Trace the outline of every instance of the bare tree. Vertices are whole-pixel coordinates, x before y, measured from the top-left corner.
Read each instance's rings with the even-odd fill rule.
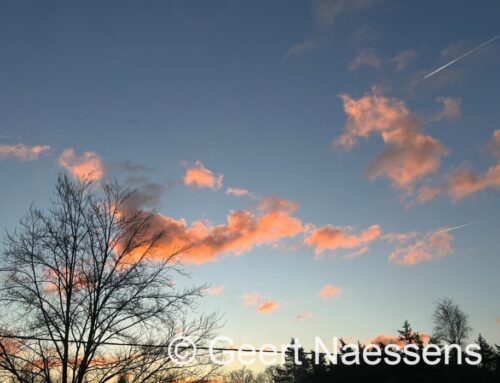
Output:
[[[276,368],[275,366],[270,366],[260,373],[256,373],[244,367],[239,369],[229,371],[222,377],[222,381],[226,383],[273,383],[275,374]]]
[[[186,276],[177,257],[184,249],[170,250],[158,258],[158,244],[164,233],[155,231],[151,224],[152,214],[141,211],[129,212],[125,207],[133,193],[114,182],[99,185],[89,182],[71,180],[62,174],[57,181],[55,196],[47,212],[32,207],[13,233],[7,233],[1,260],[2,287],[0,297],[4,308],[0,328],[0,369],[4,377],[20,383],[66,383],[103,382],[114,381],[119,376],[126,376],[135,383],[165,382],[193,376],[203,376],[213,371],[207,356],[199,354],[189,365],[181,367],[170,359],[167,346],[178,336],[189,336],[197,346],[204,345],[213,334],[218,320],[215,314],[205,316],[196,314],[196,302],[205,286],[180,289],[174,278]],[[184,355],[192,351],[185,348],[179,348]]]
[[[444,298],[436,303],[436,307],[432,317],[434,326],[433,338],[440,342],[445,342],[449,344],[453,344],[462,345],[470,334],[472,330],[469,324],[468,316],[462,311],[458,305],[448,298]]]

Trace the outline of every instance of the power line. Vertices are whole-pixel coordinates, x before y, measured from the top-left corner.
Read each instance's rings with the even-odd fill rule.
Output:
[[[276,353],[280,354],[288,352],[285,350],[276,348],[273,350],[258,348],[260,349],[248,349],[217,347],[199,346],[195,346],[195,350],[202,350],[207,351],[211,350],[213,351],[244,352]],[[102,342],[98,345],[138,347],[151,348],[168,348],[172,346],[172,344],[145,344],[137,343],[115,342]],[[49,338],[30,336],[0,334],[0,338],[22,340],[31,340],[43,342],[64,342],[61,340],[56,340]],[[91,342],[80,340],[68,339],[67,343],[75,343],[86,344]],[[184,350],[191,349],[194,347],[188,346],[178,346],[177,348]],[[315,353],[312,351],[304,351],[303,353],[307,355]],[[324,353],[318,352],[317,354],[327,355],[329,353]]]

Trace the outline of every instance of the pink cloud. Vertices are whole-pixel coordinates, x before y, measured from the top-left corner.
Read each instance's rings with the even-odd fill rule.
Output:
[[[74,178],[92,181],[100,180],[104,175],[104,168],[100,156],[93,152],[89,151],[84,152],[82,156],[78,157],[73,149],[69,148],[63,151],[58,160],[60,166],[66,169]]]
[[[369,247],[365,246],[358,249],[345,255],[344,258],[347,259],[351,259],[359,257],[365,254],[369,251]]]
[[[14,145],[0,144],[0,159],[14,157],[22,161],[30,161],[38,159],[41,154],[50,150],[50,146],[46,145],[38,145],[30,146],[23,144],[19,143]]]
[[[454,201],[458,201],[472,194],[487,188],[491,188],[500,189],[500,162],[499,160],[496,164],[491,166],[486,172],[478,174],[474,173],[469,167],[465,166],[460,167],[452,171],[447,177],[447,193]],[[495,130],[492,135],[491,142],[487,145],[487,149],[500,160],[500,134],[500,130]]]
[[[500,161],[498,163],[492,166],[485,172],[481,174],[476,174],[467,167],[464,166],[453,171],[448,175],[447,180],[448,185],[447,192],[450,197],[455,201],[458,201],[472,194],[487,188],[500,188]]]
[[[418,235],[416,232],[408,232],[404,233],[396,232],[390,232],[392,233],[387,233],[380,237],[390,243],[402,243],[414,238]]]
[[[380,334],[378,335],[367,342],[369,344],[385,344],[383,345],[391,344],[395,344],[402,348],[407,344],[404,341],[399,339],[399,336],[389,335],[384,334]],[[421,333],[419,333],[420,339],[422,340],[423,344],[427,344],[428,343],[430,339],[429,335]]]
[[[325,300],[328,299],[333,296],[340,295],[342,292],[342,288],[335,286],[336,285],[326,284],[321,290],[318,295],[320,298]]]
[[[418,191],[416,199],[419,204],[424,204],[429,202],[435,199],[440,195],[441,191],[442,191],[440,187],[433,186],[429,185],[423,185]]]
[[[443,119],[452,120],[458,120],[461,116],[461,97],[439,97],[435,100],[443,105],[443,109],[436,114],[432,119],[434,121],[439,121]]]
[[[416,181],[431,173],[435,172],[440,166],[441,158],[448,153],[447,149],[436,139],[421,132],[421,122],[410,111],[404,102],[394,98],[385,97],[376,89],[358,99],[354,99],[345,94],[340,96],[347,116],[347,123],[343,133],[333,143],[350,151],[360,138],[367,138],[374,134],[379,134],[386,146],[384,151],[375,158],[367,169],[367,174],[370,179],[381,177],[386,177],[390,179],[394,187],[409,190]]]
[[[493,132],[491,143],[488,146],[488,148],[491,153],[492,154],[499,159],[500,159],[500,129],[498,129]]]
[[[252,293],[246,293],[242,295],[243,302],[245,306],[251,306],[255,305],[260,301],[261,297],[261,296],[258,292],[254,292]]]
[[[403,128],[382,133],[383,140],[388,145],[384,152],[377,156],[367,170],[367,174],[370,179],[378,178],[383,176],[392,180],[393,187],[402,188],[411,188],[414,182],[431,173],[436,172],[440,165],[441,158],[448,153],[447,149],[436,139],[432,137],[410,129]]]
[[[183,181],[186,186],[191,186],[199,188],[209,188],[215,190],[217,190],[221,188],[223,181],[223,174],[216,175],[210,170],[205,167],[201,161],[196,161],[194,165],[190,166],[187,168],[184,176]]]
[[[251,195],[251,193],[247,190],[242,188],[238,188],[230,187],[226,189],[226,194],[228,195],[232,195],[238,197],[250,197]]]
[[[258,306],[256,310],[259,314],[265,314],[270,313],[278,309],[280,306],[277,302],[273,301],[266,301]]]
[[[209,295],[214,296],[220,295],[223,291],[224,290],[224,286],[220,286],[216,287],[210,287],[203,290],[203,292]]]
[[[297,209],[299,205],[296,203],[287,199],[271,195],[263,197],[259,202],[257,207],[259,211],[263,212],[267,211],[272,212],[281,211],[286,212],[290,214],[294,213]]]
[[[389,261],[401,265],[411,266],[421,262],[428,262],[443,258],[451,254],[452,250],[451,244],[453,237],[450,233],[444,229],[440,229],[440,230],[429,232],[409,245],[400,245],[389,255]]]
[[[327,225],[313,230],[304,240],[304,244],[310,247],[314,248],[315,254],[319,256],[323,254],[326,250],[333,251],[340,249],[351,249],[359,247],[363,247],[367,244],[379,238],[381,230],[379,225],[373,225],[358,234],[352,234],[351,230],[348,228],[335,227],[330,225]]]

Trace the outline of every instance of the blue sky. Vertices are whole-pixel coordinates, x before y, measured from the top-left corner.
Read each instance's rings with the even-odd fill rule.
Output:
[[[183,219],[187,231],[194,222],[203,222],[208,234],[194,236],[201,241],[215,240],[214,226],[224,225],[231,211],[245,211],[257,219],[276,212],[257,207],[272,196],[296,203],[296,209],[278,209],[280,217],[297,219],[301,226],[297,233],[264,239],[255,235],[243,250],[233,243],[224,251],[211,250],[210,260],[187,263],[194,282],[224,287],[220,294],[205,297],[199,310],[220,309],[227,321],[221,332],[240,342],[282,344],[295,335],[307,343],[316,335],[326,338],[336,335],[367,340],[379,334],[393,334],[406,318],[422,333],[432,332],[430,318],[435,300],[449,295],[470,315],[475,337],[480,330],[488,340],[499,342],[500,330],[498,233],[500,212],[498,162],[500,134],[499,84],[500,40],[491,44],[426,80],[424,75],[498,34],[499,4],[494,1],[311,1],[189,1],[3,2],[0,18],[0,173],[0,226],[11,230],[32,201],[46,207],[58,172],[65,171],[77,176],[76,167],[91,158],[98,162],[104,177],[115,177],[142,190],[148,182],[162,187],[154,206],[162,218]],[[190,168],[224,180],[218,185],[185,181]],[[348,130],[357,144],[351,149],[332,143]],[[357,121],[345,108],[349,100],[368,117]],[[381,152],[389,157],[374,174],[367,170]],[[241,296],[257,291],[261,298],[255,305],[245,306]],[[380,229],[375,238],[363,241],[362,233],[374,224]],[[327,284],[339,288],[336,295],[321,298],[318,294]],[[249,190],[251,197],[238,197],[225,193],[231,187]],[[268,300],[278,308],[266,314],[258,314],[257,307]],[[418,195],[427,187],[436,192],[431,200],[418,203]],[[476,225],[439,234],[438,230],[480,220]],[[408,133],[427,142],[430,150],[415,146]],[[320,229],[330,241],[326,249],[318,249]],[[404,258],[411,250],[430,253],[426,257]],[[382,121],[385,111],[398,114],[394,121]],[[408,234],[406,241],[390,240],[395,233]],[[35,145],[47,145],[51,148],[33,155]],[[396,132],[405,134],[403,143],[388,136]],[[429,166],[416,174],[413,168],[428,162]],[[400,171],[411,172],[403,186]],[[406,169],[399,169],[398,161],[407,161]],[[346,260],[353,252],[364,254]],[[397,249],[399,257],[388,258]]]

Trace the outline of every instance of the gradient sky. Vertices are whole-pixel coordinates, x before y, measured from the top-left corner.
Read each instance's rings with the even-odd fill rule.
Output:
[[[426,74],[500,33],[498,1],[387,1],[377,0],[259,1],[175,1],[3,1],[0,16],[0,226],[11,230],[32,202],[46,207],[58,173],[65,170],[77,178],[92,168],[95,179],[115,177],[140,191],[139,206],[158,210],[158,223],[176,229],[164,246],[195,240],[195,247],[185,258],[194,283],[208,282],[213,288],[202,301],[199,311],[221,310],[227,323],[220,331],[238,343],[285,343],[294,335],[308,346],[316,335],[328,340],[333,336],[354,337],[365,341],[381,334],[392,335],[406,318],[418,332],[432,332],[431,316],[435,300],[445,296],[453,298],[470,316],[476,338],[479,331],[491,342],[500,341],[499,269],[500,188],[500,39],[425,80]],[[441,230],[477,221],[472,225],[447,232]]]

